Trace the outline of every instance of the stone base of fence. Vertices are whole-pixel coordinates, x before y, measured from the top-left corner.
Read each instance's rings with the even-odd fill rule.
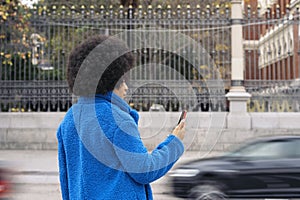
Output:
[[[184,141],[187,150],[191,150],[205,152],[219,152],[228,149],[230,146],[240,144],[251,139],[271,135],[293,135],[300,134],[300,113],[249,113],[250,119],[249,128],[242,129],[239,125],[243,119],[237,120],[233,123],[228,120],[232,120],[226,112],[222,113],[212,113],[190,112],[187,118],[186,137]],[[0,113],[0,149],[17,149],[21,150],[28,149],[42,150],[57,149],[56,130],[59,124],[63,118],[65,113]],[[149,150],[153,149],[169,134],[175,126],[179,117],[180,113],[174,112],[140,112],[140,118],[139,127],[144,144]],[[235,122],[238,126],[227,128],[229,123],[234,124]]]

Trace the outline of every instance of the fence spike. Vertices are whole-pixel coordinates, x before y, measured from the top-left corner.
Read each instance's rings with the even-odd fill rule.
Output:
[[[227,4],[225,6],[226,11],[228,11],[230,6],[231,5]]]

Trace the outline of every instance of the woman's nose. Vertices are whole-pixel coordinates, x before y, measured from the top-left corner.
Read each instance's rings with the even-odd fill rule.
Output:
[[[124,88],[127,92],[128,89],[128,87],[125,81],[124,84]]]

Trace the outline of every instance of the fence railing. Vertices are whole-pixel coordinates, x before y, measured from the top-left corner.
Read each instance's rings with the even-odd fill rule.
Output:
[[[247,91],[253,95],[248,103],[248,108],[250,112],[299,112],[299,92],[300,64],[299,60],[300,48],[299,38],[300,34],[299,29],[299,5],[289,6],[287,3],[280,6],[276,4],[267,8],[253,7],[249,6],[245,8],[244,25],[243,33],[244,39],[245,73],[245,86]]]
[[[127,42],[136,58],[136,68],[130,72],[131,86],[130,94],[127,99],[133,107],[139,110],[153,110],[153,106],[159,104],[165,111],[175,111],[183,108],[196,111],[206,111],[213,110],[217,111],[226,110],[225,89],[229,88],[228,84],[213,88],[215,84],[208,84],[208,82],[219,82],[224,79],[228,80],[230,76],[230,30],[229,7],[224,7],[221,14],[220,8],[207,8],[205,12],[198,7],[179,7],[172,9],[168,7],[163,10],[161,7],[154,8],[150,7],[144,9],[140,7],[135,9],[121,7],[117,9],[111,8],[82,8],[77,10],[72,7],[68,8],[63,6],[50,9],[44,7],[32,9],[30,41],[26,63],[24,60],[18,61],[14,57],[9,65],[1,63],[2,77],[0,90],[2,111],[20,110],[31,111],[63,111],[70,106],[72,97],[67,91],[67,86],[65,82],[65,69],[69,52],[81,41],[94,34],[104,34],[116,36]],[[3,48],[4,54],[17,54],[17,52],[9,52],[9,48]],[[0,25],[6,29],[10,29],[6,23]],[[4,46],[10,45],[7,40]]]
[[[136,68],[130,72],[130,90],[127,99],[131,106],[141,111],[155,110],[176,111],[183,109],[187,109],[191,111],[228,111],[228,103],[224,95],[230,90],[231,68],[231,33],[230,4],[225,5],[201,7],[179,6],[175,8],[167,7],[127,8],[121,7],[117,8],[105,7],[94,8],[57,6],[42,6],[31,9],[30,34],[23,40],[30,45],[20,48],[13,46],[10,39],[4,39],[1,46],[0,67],[1,76],[0,83],[0,111],[66,111],[72,104],[72,96],[68,91],[66,80],[66,65],[69,52],[80,42],[94,34],[104,34],[116,36],[125,41],[131,49],[136,58]],[[278,16],[259,15],[258,8],[245,9],[243,32],[244,40],[245,89],[253,95],[248,105],[248,110],[252,112],[268,112],[272,111],[295,112],[299,111],[299,86],[295,83],[300,76],[299,55],[299,22],[297,12],[287,12]],[[4,21],[1,25],[1,34],[8,32],[11,28],[9,24]]]

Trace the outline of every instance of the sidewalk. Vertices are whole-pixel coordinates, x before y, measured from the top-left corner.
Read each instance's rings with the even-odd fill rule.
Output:
[[[0,160],[4,162],[6,166],[13,170],[13,174],[12,181],[16,183],[31,183],[35,184],[42,183],[53,184],[57,184],[59,180],[58,178],[57,151],[43,151],[37,150],[39,151],[31,150],[0,150]]]
[[[10,167],[14,173],[12,177],[12,181],[15,185],[16,190],[14,191],[12,200],[35,200],[39,199],[52,200],[61,200],[59,181],[57,154],[57,150],[35,150],[0,150],[0,161],[4,161],[5,164]],[[153,192],[154,199],[159,200],[178,200],[178,199],[169,194],[168,180],[168,176],[164,176],[151,184]],[[186,151],[175,165],[177,165],[187,161],[203,157],[204,154],[196,151]]]
[[[14,175],[13,181],[16,183],[37,183],[35,184],[41,183],[56,184],[59,182],[58,175],[58,169],[57,150],[36,150],[38,151],[32,150],[0,150],[0,160],[2,161],[13,170],[15,177]],[[204,154],[196,151],[186,151],[176,164],[177,165],[186,161],[194,159],[203,157]]]

